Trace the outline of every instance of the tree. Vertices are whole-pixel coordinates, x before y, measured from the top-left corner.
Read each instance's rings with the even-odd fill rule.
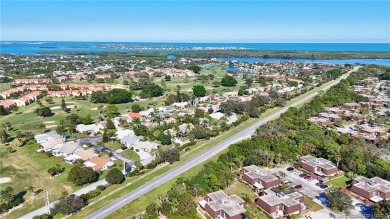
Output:
[[[245,82],[247,86],[247,88],[250,88],[252,85],[254,81],[252,78],[247,78],[245,81]]]
[[[0,132],[0,142],[4,144],[7,142],[9,135],[6,130],[2,129]]]
[[[195,74],[198,74],[202,69],[200,66],[195,65],[187,67],[188,70],[192,70]]]
[[[195,87],[194,85],[192,89],[193,91],[193,95],[197,97],[201,97],[205,96],[206,92],[206,90],[204,86],[200,85],[195,85]]]
[[[27,188],[27,192],[28,191],[32,193],[34,192],[35,188],[33,185],[29,185]]]
[[[62,98],[62,100],[61,107],[64,112],[68,112],[68,109],[65,102],[64,98]]]
[[[118,113],[118,109],[115,105],[111,104],[110,103],[107,107],[106,105],[105,111],[105,115],[109,117],[113,117],[117,115]]]
[[[46,125],[42,123],[39,125],[39,129],[43,130],[42,131],[43,133],[46,127]]]
[[[4,108],[4,106],[0,105],[0,115],[7,115],[7,113]]]
[[[142,92],[147,98],[148,96],[148,98],[161,96],[163,93],[163,88],[157,84],[151,83],[144,86],[143,85]]]
[[[171,76],[170,75],[166,75],[164,78],[165,81],[171,81]]]
[[[161,143],[161,144],[165,145],[169,145],[173,142],[171,142],[172,136],[170,134],[166,134],[162,133],[159,135],[159,139]]]
[[[115,126],[111,118],[109,118],[111,117],[107,118],[106,122],[107,122],[106,128],[109,129],[115,129]]]
[[[107,143],[109,141],[109,137],[107,131],[107,129],[104,129],[103,136],[102,137],[102,141],[103,143]]]
[[[128,90],[122,89],[113,89],[109,91],[105,94],[105,95],[107,103],[112,104],[127,103],[132,101],[132,95]]]
[[[221,85],[227,87],[231,87],[236,86],[237,82],[238,83],[236,79],[232,76],[228,75],[226,75],[222,78],[221,83]]]
[[[68,180],[79,186],[89,183],[90,183],[94,182],[98,180],[99,176],[92,168],[88,167],[84,167],[80,165],[75,165],[69,172],[68,176]]]
[[[81,118],[81,123],[83,123],[85,125],[92,124],[93,122],[93,118],[92,120],[91,115],[88,114],[86,117],[81,117],[80,120]]]
[[[219,87],[221,85],[220,82],[216,81],[213,81],[212,84],[213,87]]]
[[[0,198],[4,203],[8,203],[14,199],[14,188],[13,188],[9,186],[8,185],[5,189],[0,191]]]
[[[390,202],[384,200],[374,204],[373,207],[373,211],[375,218],[390,218]]]
[[[194,112],[196,118],[204,118],[205,114],[205,111],[204,110],[200,108],[196,108],[195,110],[195,114]]]
[[[345,193],[340,190],[334,190],[327,193],[326,192],[326,196],[329,202],[330,208],[334,210],[341,211],[347,214],[349,213],[349,210],[353,208],[352,201],[351,197],[349,196]]]
[[[3,127],[6,128],[7,132],[8,132],[11,127],[11,124],[9,122],[5,122],[4,124],[3,122]]]
[[[122,171],[117,168],[113,168],[109,170],[106,176],[106,181],[111,184],[121,184],[125,179],[122,173]]]
[[[49,168],[47,172],[52,176],[58,175],[59,174],[63,172],[64,172],[65,168],[60,166],[61,165],[57,164],[53,167]]]
[[[132,112],[138,113],[138,112],[142,111],[142,109],[140,105],[138,104],[133,104],[131,107]]]
[[[52,115],[51,109],[48,107],[43,107],[36,109],[35,112],[38,116],[45,117]]]
[[[76,213],[82,209],[87,204],[84,200],[77,196],[73,197],[67,197],[63,199],[62,199],[57,203],[55,205],[51,210],[52,213],[55,214],[61,213],[67,215],[71,214]]]

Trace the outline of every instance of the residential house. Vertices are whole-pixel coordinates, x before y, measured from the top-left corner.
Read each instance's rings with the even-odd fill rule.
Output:
[[[263,192],[261,196],[255,200],[255,203],[263,209],[273,218],[277,218],[282,217],[287,215],[298,214],[300,213],[303,207],[304,196],[298,192],[294,191],[286,192],[279,191],[275,189],[268,189]]]
[[[58,157],[59,156],[67,157],[68,156],[73,154],[76,150],[76,149],[80,147],[79,143],[75,142],[66,142],[61,145],[62,146],[55,148],[57,149],[52,150],[53,155]]]
[[[130,135],[126,136],[120,139],[120,142],[126,146],[127,148],[134,147],[141,139],[140,137],[133,135]]]
[[[352,181],[352,185],[350,189],[352,192],[361,197],[367,199],[374,202],[378,202],[384,200],[390,200],[390,182],[386,180],[382,179],[378,177],[374,177],[370,179],[367,178],[362,176],[359,176]]]
[[[199,203],[204,210],[209,214],[211,218],[216,219],[224,218],[225,219],[241,219],[246,218],[245,214],[247,209],[245,209],[246,205],[245,201],[235,194],[228,196],[225,192],[221,191],[210,193],[205,196],[204,200],[200,201]]]
[[[302,168],[314,174],[322,176],[330,176],[334,175],[338,172],[338,168],[330,161],[323,158],[317,158],[310,155],[306,155],[299,158]]]
[[[267,189],[278,185],[282,182],[281,181],[276,175],[276,174],[269,169],[267,168],[261,168],[257,166],[254,165],[243,167],[242,173],[243,171],[242,179],[246,181],[248,183],[253,186],[257,189]]]
[[[46,141],[47,142],[41,143],[41,145],[42,149],[46,152],[52,151],[54,149],[61,146],[65,141],[63,138],[51,138]]]
[[[97,171],[101,170],[102,171],[115,164],[111,161],[110,161],[108,156],[94,156],[89,159],[89,160],[84,163],[85,166],[90,167],[94,170]]]
[[[55,138],[59,139],[63,139],[65,142],[65,138],[61,135],[59,134],[55,131],[50,131],[50,132],[42,134],[36,135],[35,134],[34,138],[37,142],[38,144],[42,144],[50,140],[51,139]]]
[[[9,113],[16,105],[17,104],[13,101],[7,100],[0,102],[0,106],[2,106],[4,108],[5,112]]]

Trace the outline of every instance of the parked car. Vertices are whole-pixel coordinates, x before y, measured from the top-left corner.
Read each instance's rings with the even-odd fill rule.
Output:
[[[312,178],[313,177],[311,177],[307,175],[303,177],[305,180],[308,180]]]
[[[287,171],[293,171],[295,169],[293,167],[289,167],[288,166]]]
[[[324,184],[321,184],[319,187],[323,189],[329,188],[328,187],[328,185]]]
[[[305,177],[308,175],[304,173],[300,174],[299,176],[304,178]]]
[[[293,188],[297,189],[301,189],[302,187],[302,185],[297,185]]]

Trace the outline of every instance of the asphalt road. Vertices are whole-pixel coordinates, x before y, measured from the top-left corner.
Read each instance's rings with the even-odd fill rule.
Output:
[[[115,211],[136,199],[172,179],[178,176],[192,168],[204,162],[226,149],[232,144],[236,142],[250,137],[253,132],[260,126],[264,125],[268,122],[277,118],[291,107],[295,107],[309,100],[318,95],[318,92],[314,92],[301,98],[293,103],[281,108],[274,113],[263,119],[251,126],[227,138],[201,153],[196,156],[177,166],[162,175],[159,176],[129,193],[121,197],[113,202],[98,210],[86,217],[86,219],[93,219],[106,217]],[[339,83],[341,79],[345,79],[351,72],[355,71],[360,67],[355,67],[353,70],[332,82],[322,89],[324,91]]]

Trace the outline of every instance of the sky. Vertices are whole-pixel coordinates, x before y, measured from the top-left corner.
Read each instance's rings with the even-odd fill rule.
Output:
[[[78,1],[70,0],[66,1],[0,0],[1,9],[0,18],[1,22],[0,37],[1,41],[17,40],[28,41],[80,41],[153,42],[385,42],[390,43],[390,1],[293,1],[146,1]]]

